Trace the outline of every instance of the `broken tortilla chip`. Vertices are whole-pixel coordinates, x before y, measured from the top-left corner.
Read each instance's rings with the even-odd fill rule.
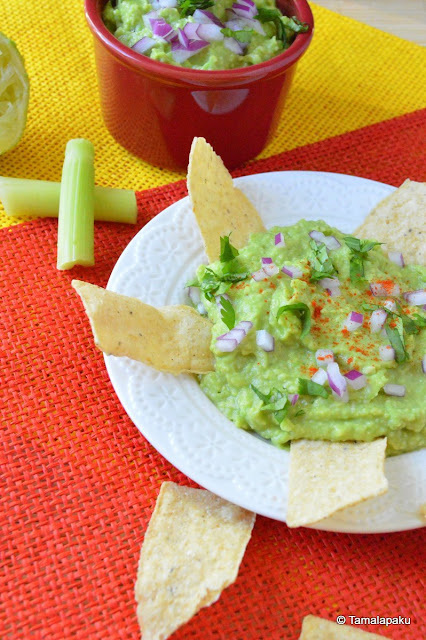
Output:
[[[317,522],[344,508],[357,504],[365,500],[385,493],[389,485],[384,474],[385,453],[387,438],[380,438],[372,442],[335,442],[308,440],[292,441],[290,449],[289,484],[288,506],[286,522],[289,527],[306,526]]]
[[[143,640],[164,640],[200,610],[218,600],[223,589],[235,581],[255,520],[255,514],[228,502],[205,490],[180,486],[172,482],[163,482],[142,546],[135,588],[135,597],[138,604],[137,614],[141,629]]]
[[[251,233],[264,231],[265,227],[257,211],[251,202],[238,188],[234,187],[232,178],[221,159],[203,137],[193,139],[189,159],[187,181],[188,191],[193,210],[205,245],[205,250],[210,262],[217,260],[220,254],[220,237],[228,235],[232,232],[232,244],[238,249],[244,247],[248,242]]]
[[[402,252],[406,263],[426,265],[426,237],[425,230],[426,208],[426,183],[415,182],[408,179],[399,188],[379,203],[367,217],[362,224],[354,233],[355,237],[374,239],[386,243],[385,251],[394,250]]]
[[[192,308],[184,305],[168,306],[157,308],[146,304],[138,299],[122,295],[82,281],[73,280],[72,285],[82,299],[94,336],[96,346],[108,355],[125,356],[140,361],[161,371],[177,374],[184,373],[206,373],[214,368],[213,356],[210,350],[211,332],[211,323]]]
[[[384,640],[384,636],[368,632],[346,625],[340,625],[334,622],[312,615],[308,615],[303,619],[302,630],[299,640]]]

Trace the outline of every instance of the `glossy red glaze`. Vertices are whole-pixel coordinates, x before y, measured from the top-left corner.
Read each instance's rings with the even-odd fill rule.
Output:
[[[117,141],[130,152],[150,163],[174,170],[186,169],[190,147],[194,136],[204,136],[221,157],[230,170],[259,154],[273,136],[283,110],[285,99],[299,59],[306,50],[312,38],[314,17],[306,0],[278,0],[277,4],[285,15],[294,15],[310,25],[309,32],[298,35],[290,47],[281,54],[263,63],[243,68],[218,71],[207,71],[183,68],[153,60],[137,53],[120,42],[107,30],[101,19],[101,12],[106,0],[85,0],[86,17],[93,35],[102,110],[106,126]]]

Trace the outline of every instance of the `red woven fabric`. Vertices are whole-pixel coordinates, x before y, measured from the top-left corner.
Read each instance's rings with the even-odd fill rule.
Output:
[[[69,284],[73,276],[104,286],[115,263],[128,241],[152,216],[187,193],[184,181],[139,194],[139,221],[137,227],[102,223],[96,225],[96,267],[65,272],[56,271],[56,220],[39,220],[0,230],[2,261],[1,294],[1,461],[2,483],[1,560],[0,591],[3,602],[0,612],[0,637],[4,639],[136,639],[138,635],[133,590],[140,545],[161,483],[168,478],[183,484],[193,484],[151,448],[124,412],[109,382],[101,353],[97,351],[80,301]],[[419,640],[426,635],[424,619],[424,530],[375,536],[335,534],[305,529],[290,530],[283,524],[259,516],[236,583],[224,591],[218,603],[203,610],[175,635],[176,639],[219,640],[297,640],[303,616],[312,613],[334,620],[338,614],[411,617],[411,626],[369,628],[397,640]],[[240,170],[238,174],[287,169],[320,170],[354,174],[398,185],[407,177],[426,181],[426,114],[424,110],[254,163]]]

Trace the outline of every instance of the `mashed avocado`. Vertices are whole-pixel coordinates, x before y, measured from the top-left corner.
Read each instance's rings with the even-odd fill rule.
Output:
[[[264,233],[253,234],[247,246],[238,253],[232,246],[232,236],[221,240],[221,260],[198,269],[195,285],[201,293],[201,307],[213,323],[211,349],[215,356],[215,371],[200,378],[201,388],[220,410],[240,428],[254,431],[278,446],[284,446],[292,440],[301,438],[340,441],[370,441],[385,434],[388,438],[388,456],[424,447],[426,443],[426,376],[421,366],[426,352],[426,316],[421,301],[424,294],[406,295],[425,287],[426,269],[416,265],[402,267],[391,261],[379,243],[348,237],[323,222],[301,221],[290,227],[274,228]]]
[[[155,60],[180,66],[207,70],[230,69],[253,65],[270,59],[289,47],[297,33],[305,31],[309,28],[294,17],[283,16],[275,5],[275,0],[257,0],[256,4],[250,0],[163,0],[108,0],[103,12],[104,22],[113,35],[126,45]],[[201,32],[196,30],[201,25]]]

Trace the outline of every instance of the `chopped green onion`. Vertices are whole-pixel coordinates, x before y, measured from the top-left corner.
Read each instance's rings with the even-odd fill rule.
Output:
[[[73,139],[67,143],[63,167],[61,184],[58,223],[57,268],[63,270],[69,269],[76,265],[90,266],[94,264],[94,147],[90,141],[83,139]]]
[[[0,199],[7,215],[18,217],[32,216],[37,217],[58,217],[61,183],[55,182],[5,177],[0,176]],[[134,224],[137,218],[137,206],[135,192],[131,190],[119,189],[109,187],[95,186],[94,193],[94,219],[100,221],[116,222]]]

